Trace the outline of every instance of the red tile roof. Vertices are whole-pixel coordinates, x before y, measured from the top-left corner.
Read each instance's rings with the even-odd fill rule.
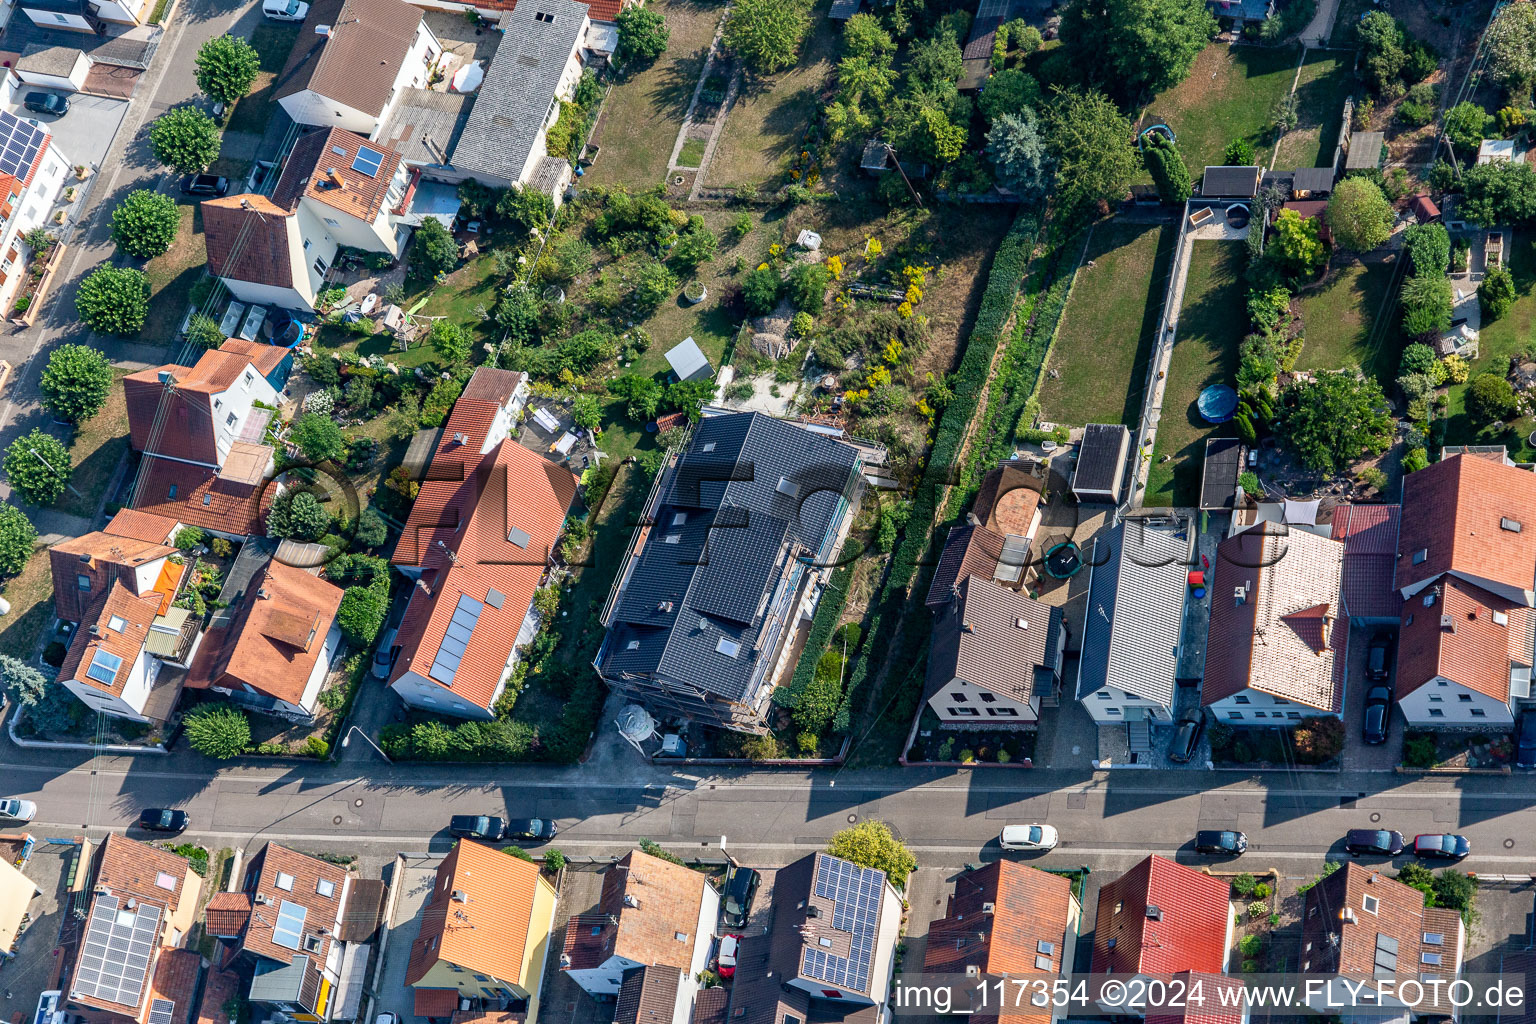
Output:
[[[1359,975],[1369,977],[1378,974],[1377,960],[1380,935],[1394,940],[1397,969],[1385,973],[1417,978],[1421,973],[1454,975],[1458,967],[1462,924],[1454,911],[1424,907],[1424,894],[1373,869],[1350,862],[1317,883],[1305,896],[1300,973]],[[1421,955],[1426,951],[1442,954],[1439,965],[1423,965]],[[1424,933],[1440,933],[1444,940],[1439,944],[1424,944]],[[1366,900],[1373,900],[1374,911],[1366,909]]]
[[[1229,886],[1226,880],[1206,875],[1154,854],[1100,889],[1094,933],[1093,973],[1137,974],[1171,974],[1183,971],[1221,973],[1224,969],[1229,921]],[[1158,919],[1148,917],[1149,908],[1157,908]]]
[[[383,143],[370,141],[353,132],[333,128],[303,135],[293,147],[273,195],[274,202],[289,209],[294,209],[302,198],[310,198],[371,225],[382,210],[388,188],[401,160],[400,155]],[[354,162],[360,146],[366,146],[384,158],[376,173],[370,176],[355,169]]]
[[[544,882],[538,865],[511,856],[489,846],[461,839],[438,867],[435,886],[424,909],[419,934],[412,946],[404,983],[417,985],[436,963],[442,961],[475,973],[486,974],[534,989],[538,979],[521,977],[535,899]],[[455,892],[467,895],[467,902],[454,900]]]
[[[252,910],[251,894],[244,892],[226,892],[215,893],[210,899],[205,911],[205,928],[211,935],[227,937],[238,937],[243,931],[250,918]]]
[[[575,954],[566,969],[581,969],[582,965],[595,966],[616,955],[640,964],[666,964],[685,970],[689,969],[703,897],[704,876],[686,867],[666,862],[640,851],[632,851],[605,871],[598,914],[578,915],[569,920],[563,949]],[[626,893],[634,897],[633,905],[624,901]],[[600,934],[591,934],[595,926]]]
[[[1403,480],[1403,510],[1396,574],[1396,588],[1403,590],[1449,571],[1523,594],[1533,590],[1533,567],[1536,563],[1536,520],[1532,520],[1531,509],[1536,506],[1536,473],[1492,460],[1459,453],[1407,476]],[[1501,519],[1521,525],[1519,529],[1501,528]],[[1423,551],[1423,561],[1415,564],[1416,553]]]
[[[140,567],[174,553],[176,549],[161,542],[132,539],[100,531],[69,539],[51,548],[49,554],[54,586],[55,612],[60,618],[73,622],[81,622],[90,606],[115,583],[121,583],[132,592],[137,592],[136,575]],[[87,579],[87,589],[81,589],[79,577]]]
[[[174,534],[179,524],[174,520],[125,508],[118,511],[103,531],[113,536],[157,543],[167,542]]]
[[[296,950],[274,942],[274,929],[282,901],[296,904],[306,909],[301,948],[311,935],[320,938],[319,948],[312,951],[317,963],[325,963],[341,911],[349,876],[344,868],[269,842],[247,870],[245,889],[266,895],[267,904],[255,906],[241,942],[243,950],[287,965],[292,959]],[[323,880],[330,883],[330,895],[319,893],[319,883]],[[293,880],[280,879],[280,874]]]
[[[173,1004],[171,1020],[175,1024],[185,1024],[189,1019],[194,1008],[193,1003],[203,966],[202,955],[188,949],[170,949],[162,953],[152,978],[150,995],[152,1000],[164,1000]]]
[[[159,611],[162,596],[152,591],[145,597],[139,597],[126,585],[114,582],[109,592],[87,611],[73,637],[60,671],[60,679],[75,681],[115,696],[121,695],[141,653],[150,628]],[[99,651],[116,656],[121,661],[110,683],[92,678],[87,673]],[[112,629],[113,619],[120,620],[121,628]],[[91,626],[97,627],[93,635]]]
[[[247,194],[203,201],[201,205],[209,271],[217,276],[282,288],[295,288],[297,275],[307,275],[307,267],[293,264],[290,232],[295,230],[291,212],[262,195]],[[302,44],[308,41],[304,34],[297,41]]]
[[[1512,661],[1529,667],[1531,638],[1530,610],[1449,574],[1432,587],[1404,602],[1400,629],[1395,690],[1398,700],[1440,676],[1504,703],[1510,699],[1510,669]],[[1493,619],[1496,612],[1508,621],[1502,623]]]
[[[633,0],[584,0],[588,9],[588,16],[591,21],[614,23],[618,15]],[[477,0],[477,7],[482,10],[503,11],[509,12],[515,9],[517,0]]]
[[[248,360],[264,378],[273,371],[289,354],[289,350],[281,346],[236,338],[229,338],[219,347],[219,351],[238,355]]]
[[[252,485],[221,479],[213,469],[167,459],[147,457],[141,466],[133,503],[135,509],[222,533],[241,535],[265,535],[265,517],[275,490],[267,483]]]
[[[427,1018],[450,1018],[458,1008],[459,993],[457,989],[442,989],[416,988],[414,992],[413,1009],[415,1016]]]
[[[1144,1024],[1246,1024],[1247,1016],[1241,1008],[1240,993],[1243,987],[1241,980],[1230,976],[1207,973],[1181,972],[1172,976],[1183,983],[1181,987],[1170,986],[1170,994],[1178,992],[1193,992],[1197,983],[1202,997],[1199,1001],[1187,1000],[1182,1008],[1169,1008],[1159,1012],[1148,1012],[1144,1019]],[[1231,993],[1224,1002],[1221,994],[1223,990]],[[1229,1004],[1233,1009],[1224,1009]]]
[[[1345,543],[1343,589],[1344,607],[1350,616],[1358,618],[1397,618],[1401,609],[1401,596],[1393,587],[1401,509],[1399,505],[1341,504],[1334,508],[1332,523],[1332,537]]]

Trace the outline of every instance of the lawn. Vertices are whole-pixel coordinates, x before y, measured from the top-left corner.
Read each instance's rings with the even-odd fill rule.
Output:
[[[707,147],[707,140],[698,138],[689,138],[684,142],[677,159],[678,166],[695,168],[699,167]]]
[[[1269,140],[1269,125],[1275,104],[1289,92],[1300,55],[1296,47],[1233,46],[1212,43],[1201,52],[1186,80],[1154,99],[1144,110],[1141,127],[1163,122],[1172,127],[1192,177],[1198,182],[1205,166],[1222,163],[1223,149],[1236,138],[1247,139],[1259,153]]]
[[[11,605],[10,610],[0,621],[0,652],[29,661],[37,650],[39,638],[51,623],[53,615],[51,568],[47,549],[39,547],[31,556],[20,574],[4,585],[3,597]]]
[[[1237,370],[1239,344],[1246,328],[1244,268],[1246,247],[1239,242],[1198,241],[1193,244],[1182,309],[1169,370],[1161,417],[1144,505],[1151,507],[1165,506],[1188,507],[1198,504],[1205,440],[1230,431],[1231,427],[1213,427],[1202,420],[1195,404],[1202,389],[1213,384],[1232,384]],[[1164,455],[1172,456],[1171,461],[1163,462]]]
[[[113,386],[104,407],[96,414],[77,428],[70,450],[73,473],[70,481],[77,494],[67,489],[53,506],[61,511],[92,519],[114,470],[128,449],[129,427],[125,394],[120,381],[130,370],[113,368]]]
[[[707,183],[712,186],[735,186],[747,183],[777,188],[799,150],[812,118],[821,108],[818,96],[841,52],[840,24],[825,17],[830,0],[820,0],[811,15],[814,28],[797,65],[774,75],[744,78],[707,171]]]
[[[251,32],[248,41],[260,54],[260,70],[249,92],[235,105],[226,125],[226,131],[263,134],[271,117],[275,79],[281,71],[301,29],[300,25],[284,24],[264,19]]]
[[[1516,283],[1517,299],[1509,313],[1499,320],[1481,325],[1479,340],[1480,356],[1471,363],[1469,380],[1484,372],[1493,372],[1503,375],[1508,369],[1510,357],[1531,351],[1533,334],[1536,329],[1536,256],[1527,233],[1519,232],[1506,250],[1509,255],[1508,265]],[[1449,389],[1445,441],[1447,445],[1487,443],[1478,437],[1478,427],[1465,412],[1465,386],[1453,386]],[[1512,449],[1511,454],[1522,462],[1536,456],[1526,439],[1536,426],[1528,417],[1511,422],[1511,432],[1502,440]]]
[[[1044,418],[1057,423],[1123,423],[1133,428],[1138,424],[1143,394],[1145,369],[1156,335],[1175,237],[1172,226],[1109,222],[1094,229],[1082,267],[1078,270],[1041,386],[1040,401]]]
[[[1384,331],[1372,347],[1371,332],[1379,317],[1391,314],[1384,308],[1393,274],[1393,264],[1356,263],[1334,274],[1322,288],[1302,294],[1300,303],[1305,341],[1296,368],[1306,370],[1334,370],[1356,365],[1374,376],[1389,392],[1397,375],[1397,365],[1401,349],[1400,338],[1394,327]]]
[[[1297,82],[1298,126],[1281,139],[1275,161],[1275,167],[1285,169],[1331,165],[1338,140],[1344,102],[1354,85],[1350,62],[1323,51],[1310,50]]]
[[[192,287],[204,274],[207,259],[201,221],[200,207],[194,202],[178,203],[181,222],[175,239],[167,252],[149,261],[145,267],[151,290],[149,313],[140,335],[144,340],[169,346],[175,342],[177,331],[186,312]]]
[[[608,94],[594,138],[602,149],[585,180],[604,185],[623,185],[638,190],[661,183],[683,119],[694,92],[721,13],[720,5],[694,0],[655,0],[653,7],[665,16],[671,34],[666,52],[652,66],[628,76]]]

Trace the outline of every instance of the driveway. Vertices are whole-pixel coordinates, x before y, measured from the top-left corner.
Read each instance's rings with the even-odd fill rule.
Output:
[[[102,166],[129,106],[126,100],[76,94],[70,97],[70,109],[66,115],[50,118],[24,110],[19,101],[26,92],[19,90],[14,94],[17,101],[6,107],[15,115],[37,121],[53,134],[56,145],[72,165],[85,164],[94,170]]]

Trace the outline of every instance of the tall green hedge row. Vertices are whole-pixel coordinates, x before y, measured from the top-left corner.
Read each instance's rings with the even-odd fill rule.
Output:
[[[819,601],[807,640],[789,685],[776,689],[773,700],[786,707],[794,707],[800,694],[813,678],[817,664],[827,649],[847,601],[847,592],[852,578],[855,559],[862,554],[864,545],[851,536],[845,543],[840,559]]]

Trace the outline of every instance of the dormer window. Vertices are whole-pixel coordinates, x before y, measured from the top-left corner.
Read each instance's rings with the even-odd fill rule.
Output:
[[[1421,548],[1414,552],[1412,556],[1412,563],[1416,565],[1424,563],[1427,559],[1427,548]]]

